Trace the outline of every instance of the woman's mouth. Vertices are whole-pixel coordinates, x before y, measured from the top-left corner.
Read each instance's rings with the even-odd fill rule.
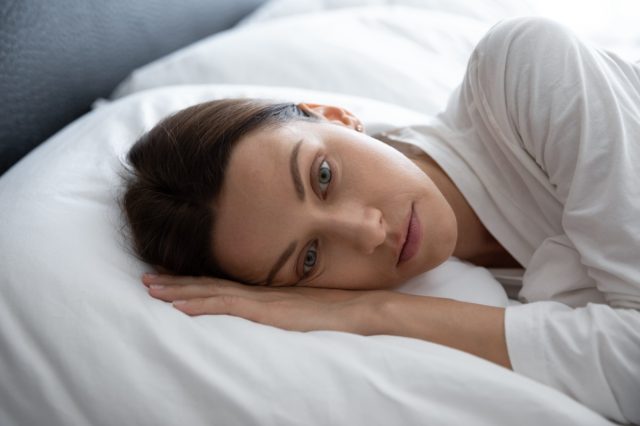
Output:
[[[411,259],[419,250],[422,237],[422,233],[419,220],[415,212],[413,203],[412,203],[410,216],[408,223],[404,240],[397,264],[398,265]]]

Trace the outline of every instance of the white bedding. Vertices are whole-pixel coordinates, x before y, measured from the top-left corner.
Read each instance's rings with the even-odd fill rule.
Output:
[[[600,47],[614,51],[629,60],[640,61],[640,3],[633,0],[483,0],[272,0],[243,20],[237,28],[221,36],[210,37],[140,68],[123,81],[110,97],[116,98],[141,90],[173,84],[216,83],[290,86],[364,96],[401,105],[428,114],[434,114],[442,110],[450,93],[461,81],[469,54],[485,32],[501,19],[521,15],[539,15],[561,20],[584,38]]]
[[[262,23],[247,21],[237,30],[211,38],[134,73],[114,94],[114,101],[100,100],[94,110],[51,138],[0,179],[0,286],[0,425],[72,425],[79,424],[202,425],[453,424],[522,425],[609,424],[604,418],[559,392],[466,353],[416,339],[322,331],[304,333],[285,331],[229,316],[187,317],[167,304],[148,296],[138,277],[150,267],[133,259],[119,233],[122,222],[115,201],[119,167],[130,144],[167,113],[197,102],[227,96],[253,96],[332,103],[347,107],[362,117],[369,132],[429,121],[425,115],[437,112],[463,72],[467,54],[490,23],[481,17],[396,7],[391,11],[379,8],[336,10],[329,15],[298,15]],[[484,268],[477,268],[454,258],[399,290],[505,306],[505,292]],[[293,86],[365,96],[415,108],[411,111],[373,100],[279,86]],[[340,35],[364,42],[375,32],[377,49],[361,50],[357,42],[340,44]],[[287,61],[277,61],[273,49],[288,53]],[[215,82],[235,85],[190,85]],[[320,32],[330,22],[331,34]],[[464,286],[472,280],[475,293]]]
[[[419,114],[364,99],[295,90],[225,86],[183,86],[139,93],[99,108],[62,130],[0,179],[0,211],[4,212],[0,229],[0,280],[3,296],[0,300],[0,415],[1,425],[103,425],[126,424],[153,425],[219,425],[436,424],[608,424],[601,417],[563,394],[469,354],[421,340],[388,336],[365,337],[347,333],[322,331],[304,333],[285,331],[227,315],[190,317],[149,296],[138,277],[150,268],[132,258],[118,232],[122,224],[115,201],[121,160],[137,136],[165,114],[194,103],[218,97],[239,96],[282,97],[293,100],[311,99],[345,106],[361,116],[366,124],[403,125],[408,120],[424,120]],[[434,274],[444,295],[455,297],[465,262],[456,262]],[[470,266],[463,276],[477,278],[476,268]]]

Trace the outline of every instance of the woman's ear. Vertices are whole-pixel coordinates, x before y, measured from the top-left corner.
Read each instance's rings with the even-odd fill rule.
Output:
[[[298,108],[310,115],[319,119],[348,127],[360,132],[364,130],[361,120],[349,111],[341,107],[318,104],[306,103],[298,103]]]

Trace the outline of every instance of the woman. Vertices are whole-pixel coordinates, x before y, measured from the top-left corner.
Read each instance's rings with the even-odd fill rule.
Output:
[[[640,160],[640,69],[611,54],[592,48],[555,23],[537,18],[518,18],[498,23],[482,40],[472,54],[464,80],[432,126],[402,128],[380,136],[388,145],[364,134],[360,119],[342,108],[315,104],[286,105],[253,100],[229,100],[196,105],[162,121],[134,146],[128,156],[133,167],[123,202],[138,255],[171,275],[144,275],[150,293],[190,315],[228,314],[291,330],[339,330],[367,335],[388,334],[419,338],[467,351],[558,389],[615,421],[640,422],[640,178],[636,165]],[[484,267],[526,267],[520,298],[525,304],[504,309],[444,299],[403,294],[391,290],[410,278],[437,266],[452,255]]]

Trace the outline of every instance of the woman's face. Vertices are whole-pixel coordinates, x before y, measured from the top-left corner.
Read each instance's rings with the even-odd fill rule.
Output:
[[[321,123],[297,121],[252,132],[237,142],[230,158],[223,187],[216,204],[216,218],[213,235],[213,254],[225,271],[240,280],[251,283],[275,286],[296,286],[350,289],[383,289],[397,286],[414,276],[438,266],[453,253],[457,237],[457,226],[454,213],[442,194],[429,177],[412,161],[395,149],[354,129],[359,120],[344,109],[302,103],[300,107],[324,119]],[[401,256],[407,234],[411,235]],[[411,251],[415,253],[410,259],[405,258]]]

